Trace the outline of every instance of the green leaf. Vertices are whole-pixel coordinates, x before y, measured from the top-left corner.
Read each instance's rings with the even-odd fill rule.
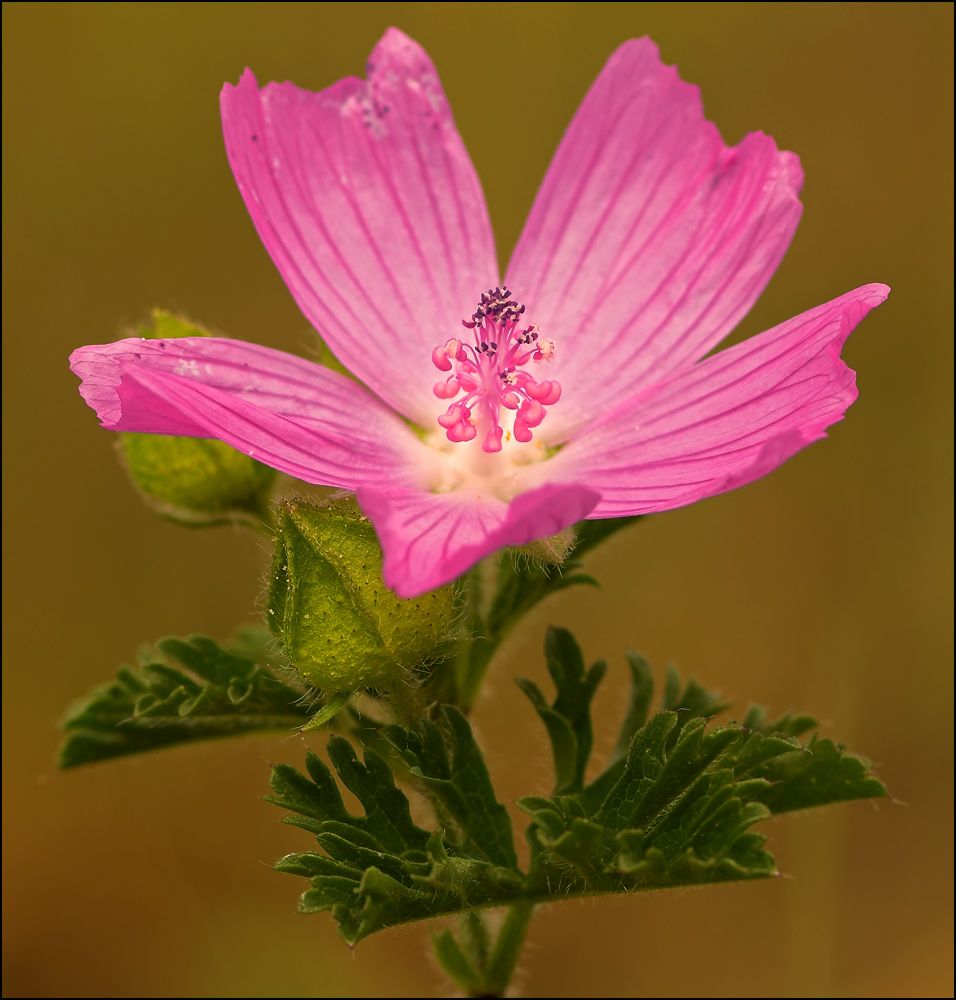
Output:
[[[552,797],[527,797],[517,803],[533,820],[529,833],[533,862],[525,885],[545,885],[554,896],[623,891],[767,876],[775,871],[773,860],[762,848],[763,838],[749,828],[772,813],[846,799],[886,795],[882,785],[866,771],[866,764],[831,742],[813,736],[805,747],[796,739],[817,726],[811,717],[789,715],[768,725],[765,712],[752,707],[742,725],[734,722],[708,730],[706,721],[728,705],[693,679],[684,684],[674,668],[668,670],[661,700],[664,710],[647,719],[654,686],[647,662],[629,652],[632,692],[617,744],[601,774],[585,788],[571,786],[568,776],[577,757],[577,733],[590,734],[589,707],[594,688],[585,684],[584,660],[569,634],[551,630],[546,645],[549,668],[559,695],[550,707],[536,685],[519,681],[548,730],[555,762],[556,790]],[[594,664],[595,688],[603,674],[603,664]]]
[[[571,633],[554,629],[547,635],[546,656],[557,694],[550,706],[535,684],[522,684],[551,737],[556,773],[556,794],[524,797],[516,805],[529,816],[530,867],[518,869],[508,814],[496,795],[481,752],[464,715],[447,706],[412,729],[389,725],[380,734],[434,806],[438,828],[430,832],[414,823],[405,792],[396,786],[384,758],[366,746],[363,765],[349,742],[330,737],[328,755],[338,779],[362,804],[363,812],[354,816],[346,809],[331,770],[313,754],[307,754],[308,777],[285,765],[274,768],[271,800],[295,814],[286,820],[313,833],[323,853],[288,855],[276,868],[311,880],[299,906],[303,912],[330,911],[350,944],[385,927],[443,915],[461,916],[458,937],[447,931],[434,938],[438,960],[462,989],[477,995],[498,995],[508,980],[534,904],[567,898],[763,878],[776,874],[776,864],[752,826],[774,813],[845,799],[886,795],[882,785],[836,743],[811,735],[805,744],[798,740],[816,725],[808,716],[788,716],[768,725],[763,710],[749,709],[744,722],[711,726],[707,719],[724,706],[717,695],[669,670],[663,689],[663,710],[649,716],[653,684],[646,662],[630,653],[632,696],[621,727],[627,751],[614,750],[602,775],[585,787],[582,778],[591,748],[590,702],[605,669],[599,662],[588,670]],[[478,911],[493,906],[509,907],[502,932],[493,943]]]
[[[627,754],[635,733],[645,724],[653,697],[653,679],[648,663],[634,652],[628,650],[627,657],[631,675],[631,694],[617,743],[600,775],[585,790],[583,782],[594,739],[589,707],[608,666],[599,660],[585,672],[583,656],[573,637],[565,630],[552,628],[548,631],[545,643],[546,662],[556,690],[555,700],[550,707],[538,686],[521,678],[516,682],[531,701],[546,727],[551,744],[555,770],[555,795],[583,791],[584,801],[596,808],[623,774]],[[675,722],[668,736],[670,746],[676,742],[683,727],[695,719],[711,717],[728,707],[718,695],[705,689],[693,677],[683,686],[679,673],[672,667],[667,672],[661,707],[675,711]]]
[[[585,796],[567,796],[550,800],[520,800],[518,805],[533,817],[529,837],[535,850],[529,882],[548,888],[552,894],[586,895],[765,877],[776,871],[772,857],[762,850],[763,838],[750,832],[750,826],[771,814],[767,807],[752,800],[767,784],[748,778],[738,781],[734,772],[735,748],[754,736],[735,723],[707,732],[705,719],[696,718],[678,731],[677,712],[659,712],[634,735],[621,775],[596,811],[587,810]],[[757,737],[773,744],[776,754],[792,748],[776,737]],[[741,760],[741,768],[751,761],[752,753]]]
[[[411,819],[407,797],[396,786],[391,772],[384,760],[371,750],[364,753],[364,766],[358,760],[355,750],[348,741],[340,737],[332,736],[328,744],[329,757],[342,783],[356,796],[366,812],[362,826],[384,849],[398,852],[425,848],[428,838]]]
[[[441,815],[450,821],[457,833],[458,845],[472,856],[505,867],[514,867],[516,863],[512,826],[507,810],[497,799],[481,752],[465,717],[453,706],[442,706],[451,756],[450,760],[438,728],[428,720],[422,720],[422,736],[396,726],[386,728],[385,734],[433,800]]]
[[[312,884],[299,901],[301,912],[330,911],[338,922],[341,935],[351,943],[388,926],[500,903],[522,896],[521,874],[515,867],[513,841],[504,842],[505,831],[510,837],[510,821],[504,808],[494,799],[484,762],[463,715],[447,712],[445,738],[433,724],[425,737],[391,726],[388,735],[403,752],[425,766],[427,777],[419,766],[416,777],[453,811],[459,826],[457,835],[427,832],[412,821],[407,796],[397,787],[385,761],[374,751],[366,748],[362,765],[350,743],[333,735],[328,744],[329,758],[339,780],[354,794],[364,808],[361,814],[351,814],[345,807],[331,771],[314,753],[307,753],[307,776],[284,764],[272,769],[272,795],[266,799],[295,813],[286,821],[312,831],[325,854],[291,854],[276,864],[278,870],[308,877]],[[503,865],[488,857],[506,859]]]
[[[63,769],[185,742],[266,730],[301,728],[315,708],[300,689],[281,679],[274,670],[255,661],[263,643],[262,635],[249,632],[235,648],[227,648],[199,635],[188,639],[166,638],[155,644],[161,660],[148,651],[140,671],[123,666],[112,683],[98,688],[70,710],[61,726],[65,734],[58,760]]]
[[[613,534],[636,523],[642,519],[642,515],[622,517],[595,519],[581,521],[576,525],[577,543],[574,555],[579,558],[607,539]]]
[[[486,622],[491,636],[502,638],[519,619],[544,598],[563,589],[579,585],[599,586],[597,581],[589,575],[579,572],[581,558],[613,534],[641,520],[641,516],[580,521],[575,527],[576,542],[570,556],[558,567],[537,564],[526,559],[502,557],[499,564],[496,590]]]
[[[582,790],[584,775],[593,745],[593,734],[590,713],[591,700],[607,669],[604,661],[596,663],[586,672],[580,648],[568,630],[552,628],[547,633],[545,645],[546,662],[557,692],[553,705],[549,707],[538,687],[531,681],[518,679],[517,683],[532,702],[545,725],[551,742],[555,769],[555,795]]]
[[[814,734],[805,748],[781,755],[754,770],[754,775],[771,783],[758,797],[775,814],[833,803],[858,799],[887,797],[888,793],[880,781],[871,775],[867,761],[846,752],[842,745]]]
[[[635,733],[646,723],[653,699],[654,685],[650,667],[646,660],[638,654],[629,650],[626,654],[631,675],[631,693],[628,707],[621,725],[619,737],[602,773],[584,790],[584,799],[590,807],[596,809],[623,773],[627,754]],[[684,686],[679,672],[673,667],[669,667],[665,676],[665,683],[661,699],[661,708],[676,712],[675,723],[669,734],[669,745],[673,745],[679,737],[683,727],[698,718],[710,718],[730,706],[717,694],[704,688],[692,676]]]
[[[451,669],[452,679],[434,688],[438,699],[454,703],[467,712],[474,702],[485,672],[499,646],[518,622],[543,599],[562,590],[581,585],[599,586],[593,576],[580,572],[581,558],[614,533],[640,520],[640,516],[582,521],[575,526],[576,544],[570,556],[560,565],[545,565],[511,550],[500,557],[487,601],[481,567],[475,568],[462,578],[462,610],[466,612],[468,630],[475,638],[469,648],[459,654]]]
[[[628,650],[626,656],[631,674],[631,692],[628,707],[622,723],[618,740],[608,762],[610,767],[625,758],[633,736],[647,721],[653,695],[653,679],[650,665],[647,660],[632,650]]]

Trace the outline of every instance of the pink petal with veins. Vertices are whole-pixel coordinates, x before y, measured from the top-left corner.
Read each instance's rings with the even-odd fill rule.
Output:
[[[597,492],[579,484],[557,485],[549,484],[522,494],[507,504],[490,495],[481,497],[459,493],[432,494],[414,490],[392,489],[388,490],[360,489],[357,495],[358,503],[374,524],[385,554],[383,572],[385,583],[401,597],[413,597],[456,578],[481,559],[503,547],[523,545],[536,539],[552,535],[588,516],[601,497]]]
[[[213,338],[185,338],[165,341],[134,338],[107,345],[80,348],[71,355],[71,368],[83,381],[80,392],[107,429],[216,438],[271,466],[307,482],[354,490],[363,485],[383,487],[410,479],[422,446],[402,420],[358,384],[317,364],[277,351],[238,341]]]
[[[564,448],[553,461],[552,479],[587,483],[603,495],[591,517],[630,515],[670,509],[730,490],[768,473],[800,449],[824,436],[825,428],[839,420],[857,395],[854,374],[839,358],[844,340],[865,315],[888,296],[889,288],[876,284],[862,287],[713,356],[620,404]]]
[[[461,320],[472,313],[477,294],[499,280],[494,241],[479,181],[455,125],[434,66],[423,49],[400,32],[390,28],[368,60],[368,81],[349,77],[316,94],[285,83],[259,87],[248,69],[236,87],[225,85],[220,101],[227,155],[256,229],[298,304],[340,360],[384,401],[423,426],[433,424],[437,411],[432,393],[432,348],[461,332]]]
[[[495,550],[552,534],[583,518],[636,514],[673,508],[734,488],[767,473],[826,431],[856,397],[855,377],[838,356],[847,334],[889,292],[885,285],[867,285],[716,355],[704,357],[746,313],[777,267],[799,219],[800,163],[759,132],[730,149],[703,115],[698,90],[680,80],[648,39],[628,42],[613,55],[584,100],[555,156],[508,269],[508,290],[498,288],[494,244],[482,193],[430,60],[416,43],[390,28],[370,58],[367,81],[349,78],[315,95],[285,83],[259,88],[250,71],[221,95],[228,158],[257,230],[299,305],[342,361],[373,391],[308,361],[228,339],[128,340],[73,353],[85,400],[112,429],[216,437],[304,481],[355,490],[383,545],[385,582],[403,596],[414,596],[449,581]],[[417,436],[398,414],[419,423]]]
[[[771,137],[751,132],[736,148],[726,148],[716,127],[704,119],[698,88],[680,81],[675,68],[661,64],[656,46],[648,38],[627,42],[612,55],[576,113],[547,172],[505,278],[544,334],[558,343],[555,371],[566,397],[550,419],[546,434],[551,443],[562,441],[609,406],[701,358],[727,335],[751,307],[782,259],[799,220],[802,175],[796,155],[778,151]]]

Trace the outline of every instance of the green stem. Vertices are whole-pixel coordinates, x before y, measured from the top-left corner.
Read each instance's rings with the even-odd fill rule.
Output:
[[[513,976],[535,905],[529,899],[519,899],[510,905],[493,947],[489,947],[490,943],[487,925],[481,912],[472,912],[459,915],[459,934],[457,940],[449,929],[433,937],[433,946],[437,960],[467,997],[503,997]]]
[[[413,686],[405,683],[400,677],[395,683],[386,688],[382,692],[391,711],[395,722],[404,727],[413,731],[417,730],[424,708],[422,704],[419,690]]]
[[[445,700],[467,714],[474,702],[484,669],[490,656],[486,657],[476,679],[475,658],[481,658],[483,649],[488,643],[485,633],[484,608],[487,568],[485,564],[479,564],[461,578],[458,598],[465,626],[469,634],[474,637],[470,644],[459,652],[449,664],[450,669],[446,684]]]
[[[527,900],[520,900],[510,906],[492,951],[485,973],[485,991],[480,995],[491,997],[503,996],[513,976],[524,942],[526,934],[534,909],[534,904]]]
[[[464,714],[468,714],[476,701],[486,672],[497,648],[498,643],[494,640],[486,637],[478,637],[462,655],[461,662],[457,665],[457,705]]]

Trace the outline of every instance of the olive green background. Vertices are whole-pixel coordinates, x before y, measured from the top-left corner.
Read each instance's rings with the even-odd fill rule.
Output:
[[[4,3],[5,642],[6,996],[420,996],[447,989],[425,955],[428,927],[389,932],[348,951],[328,918],[294,913],[302,881],[271,873],[271,862],[311,841],[261,801],[270,762],[302,760],[303,739],[280,736],[187,747],[62,775],[55,770],[56,722],[67,703],[133,656],[142,640],[198,631],[221,637],[254,620],[267,553],[261,540],[226,529],[191,531],[156,521],[135,497],[65,364],[74,346],[113,340],[155,305],[175,309],[228,335],[306,353],[311,334],[254,232],[225,161],[217,92],[249,65],[260,76],[318,89],[362,68],[382,30],[394,23],[420,41],[434,58],[487,196],[505,262],[564,127],[606,58],[626,38],[648,34],[703,94],[707,113],[730,143],[759,128],[800,154],[806,173],[804,221],[778,274],[736,336],[747,336],[870,280],[890,283],[894,294],[850,339],[844,356],[859,373],[860,399],[830,436],[755,485],[633,527],[589,560],[605,589],[561,595],[537,613],[495,666],[475,720],[505,797],[546,790],[550,764],[542,729],[510,678],[542,675],[541,638],[549,621],[576,629],[588,657],[612,659],[612,679],[598,702],[599,745],[607,747],[623,705],[623,648],[634,643],[661,669],[669,659],[740,700],[818,712],[830,732],[873,758],[898,801],[854,804],[766,825],[785,878],[754,884],[565,904],[543,911],[532,927],[520,978],[527,996],[950,996],[951,516],[951,183],[952,8],[951,4],[333,3]]]

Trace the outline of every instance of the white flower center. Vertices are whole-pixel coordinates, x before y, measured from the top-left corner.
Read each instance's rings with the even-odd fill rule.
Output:
[[[433,457],[427,472],[427,488],[436,493],[467,492],[479,496],[490,495],[506,503],[530,487],[524,481],[530,467],[548,458],[548,449],[539,441],[520,442],[508,431],[503,436],[500,449],[494,452],[486,451],[478,440],[463,442],[452,442],[440,430],[426,436],[425,441]]]

